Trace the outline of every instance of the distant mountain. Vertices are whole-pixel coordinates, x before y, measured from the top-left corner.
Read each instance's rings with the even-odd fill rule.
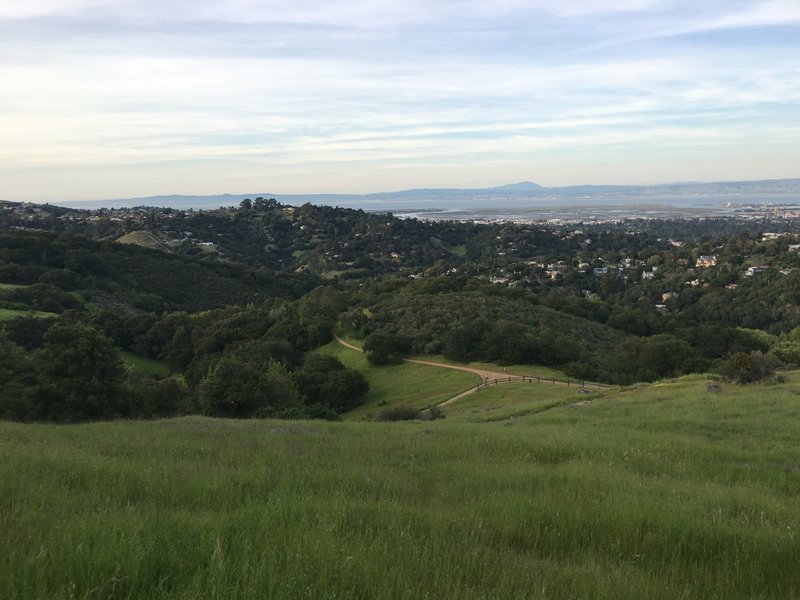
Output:
[[[538,205],[580,203],[626,203],[637,201],[715,197],[722,201],[757,202],[768,196],[770,201],[800,201],[800,178],[789,179],[701,183],[695,182],[644,186],[640,185],[584,185],[549,188],[532,182],[525,182],[478,189],[445,188],[429,189],[415,189],[359,195],[355,194],[307,194],[299,195],[267,193],[207,195],[208,196],[171,195],[92,201],[75,201],[51,202],[56,205],[74,208],[121,208],[141,206],[167,207],[179,209],[205,209],[236,205],[246,198],[275,198],[282,203],[299,206],[308,203],[374,210],[397,210],[435,207],[488,206],[518,206],[522,204]]]
[[[504,191],[517,192],[534,192],[549,189],[536,183],[526,181],[514,184],[510,184],[489,188],[491,190],[500,192]]]

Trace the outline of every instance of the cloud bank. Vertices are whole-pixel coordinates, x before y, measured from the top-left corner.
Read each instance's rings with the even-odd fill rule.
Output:
[[[523,0],[395,2],[373,1],[137,0],[0,0],[0,132],[0,198],[37,200],[118,197],[163,193],[280,192],[367,192],[416,187],[492,185],[527,179],[550,185],[786,177],[797,176],[800,135],[800,5],[792,1],[704,2],[701,9],[666,0],[599,1],[579,0],[566,3]]]

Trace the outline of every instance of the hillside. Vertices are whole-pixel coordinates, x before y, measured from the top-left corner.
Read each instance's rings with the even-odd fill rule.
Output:
[[[159,422],[119,422],[65,427],[1,423],[0,496],[0,544],[15,551],[0,554],[0,597],[181,599],[185,598],[338,597],[361,598],[564,598],[675,599],[792,598],[800,593],[797,495],[800,491],[797,375],[778,386],[724,387],[710,394],[702,377],[633,388],[561,403],[545,396],[483,397],[498,410],[482,405],[453,406],[446,419],[422,424],[339,423],[214,420],[193,417]],[[531,414],[482,423],[468,421],[497,414],[510,401],[531,406]]]
[[[82,301],[71,293],[75,292],[87,302],[113,307],[118,306],[151,310],[184,310],[195,311],[230,305],[262,301],[266,299],[298,297],[318,285],[318,279],[308,274],[277,274],[233,264],[203,261],[187,257],[179,257],[126,244],[95,241],[79,237],[40,232],[0,231],[0,283],[48,286],[57,313]],[[68,295],[73,304],[63,304]],[[25,296],[18,291],[9,296]],[[41,287],[31,291],[45,292]]]

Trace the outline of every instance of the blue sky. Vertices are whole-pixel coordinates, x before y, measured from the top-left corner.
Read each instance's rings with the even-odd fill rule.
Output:
[[[695,2],[660,0],[403,0],[0,0],[0,198],[20,200],[99,199],[161,194],[376,192],[421,187],[482,187],[526,180],[552,186],[591,183],[647,183],[800,177],[800,0],[711,0]]]

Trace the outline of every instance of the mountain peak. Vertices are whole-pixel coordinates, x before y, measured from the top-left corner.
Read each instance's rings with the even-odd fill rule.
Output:
[[[493,190],[514,191],[534,191],[546,189],[545,187],[535,183],[528,181],[524,181],[518,183],[510,184],[499,186],[492,188]]]

